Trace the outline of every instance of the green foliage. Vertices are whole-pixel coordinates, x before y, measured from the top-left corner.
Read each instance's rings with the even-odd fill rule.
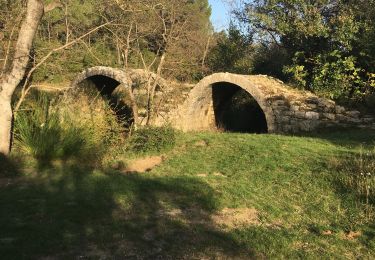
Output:
[[[254,35],[258,36],[264,45],[277,44],[286,51],[286,57],[291,57],[290,61],[286,59],[279,65],[284,68],[284,78],[288,78],[300,87],[337,100],[344,100],[363,101],[365,96],[373,92],[371,76],[374,72],[373,60],[375,53],[372,40],[370,35],[374,35],[373,24],[375,17],[374,9],[375,1],[349,1],[341,0],[337,1],[325,0],[312,1],[302,0],[254,0],[256,1],[246,1],[242,10],[236,10],[237,17],[244,25],[250,28]],[[269,61],[265,64],[273,62]]]
[[[283,67],[288,64],[290,60],[288,52],[281,46],[275,44],[271,44],[267,45],[257,44],[259,45],[254,45],[253,68],[252,74],[257,74],[268,75],[277,78],[281,80],[288,80],[288,78],[283,71]]]
[[[293,60],[293,65],[286,66],[284,72],[291,74],[293,80],[297,85],[314,91],[332,99],[338,100],[348,98],[348,97],[359,100],[366,94],[366,90],[369,86],[368,83],[370,79],[363,75],[363,70],[357,66],[356,58],[353,56],[343,56],[341,52],[337,50],[335,50],[329,53],[317,55],[314,59],[309,61],[315,64],[312,71],[308,71],[307,66],[297,64],[306,64],[306,61],[300,62],[306,59],[305,53],[301,52],[297,52]]]
[[[250,74],[252,70],[252,52],[253,52],[251,43],[252,41],[251,37],[242,33],[232,22],[227,33],[223,32],[219,33],[216,37],[218,38],[217,43],[211,50],[209,54],[208,65],[212,72],[227,72],[243,74]]]
[[[64,160],[84,158],[88,161],[98,159],[101,153],[99,145],[92,142],[91,136],[87,130],[76,125],[70,119],[68,115],[62,115],[57,108],[50,105],[50,101],[45,95],[41,95],[35,102],[33,107],[29,108],[25,108],[17,113],[15,123],[15,136],[18,147],[27,154],[32,156],[40,162],[44,163],[48,163],[53,160],[60,159]]]
[[[132,151],[145,153],[149,152],[153,153],[154,152],[159,152],[173,148],[175,144],[176,140],[176,135],[175,131],[172,127],[167,126],[163,127],[144,127],[137,130],[131,137],[129,141],[129,147]]]

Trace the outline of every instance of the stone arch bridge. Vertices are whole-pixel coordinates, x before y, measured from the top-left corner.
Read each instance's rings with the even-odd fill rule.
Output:
[[[260,75],[242,75],[227,73],[216,73],[205,78],[195,85],[183,102],[165,115],[157,117],[155,124],[159,125],[170,123],[175,127],[184,131],[203,131],[221,128],[225,117],[238,117],[237,124],[246,126],[257,124],[253,132],[286,133],[308,132],[320,129],[334,127],[374,127],[374,119],[370,116],[363,116],[359,111],[350,111],[330,100],[316,96],[310,92],[298,90],[290,87],[282,82],[271,77]],[[128,71],[106,67],[93,67],[82,72],[74,79],[71,86],[75,87],[81,82],[88,79],[95,78],[111,86],[112,90],[121,84],[127,88],[138,77],[157,77],[153,74],[146,74],[141,70],[132,70]],[[240,115],[230,114],[225,110],[235,110],[227,105],[234,100],[243,97],[245,94],[253,99],[252,103],[255,107],[242,111]],[[167,84],[162,78],[159,84]]]

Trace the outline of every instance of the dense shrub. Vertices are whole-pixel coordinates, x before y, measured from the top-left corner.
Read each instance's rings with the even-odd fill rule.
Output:
[[[76,159],[81,159],[85,158],[85,162],[96,161],[102,153],[103,149],[102,144],[94,140],[89,128],[86,128],[73,121],[67,113],[62,113],[58,106],[52,106],[49,99],[43,95],[36,99],[32,106],[30,105],[17,113],[15,120],[15,139],[18,148],[27,154],[31,155],[40,162],[47,163],[53,160],[59,159],[63,160]]]
[[[170,149],[174,147],[176,140],[176,135],[175,130],[171,127],[167,126],[163,127],[152,127],[148,126],[140,129],[136,131],[129,141],[129,147],[132,151],[139,152],[158,152]]]

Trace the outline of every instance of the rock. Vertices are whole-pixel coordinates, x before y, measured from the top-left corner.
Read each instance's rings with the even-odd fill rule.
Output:
[[[307,107],[310,109],[316,109],[318,107],[317,104],[307,104]]]
[[[306,113],[304,112],[296,111],[295,113],[295,117],[300,119],[304,119],[306,117]]]
[[[290,117],[286,116],[284,116],[280,118],[280,122],[283,124],[290,123]]]
[[[311,112],[306,112],[306,116],[305,114],[306,119],[314,120],[318,120],[320,116],[319,113],[315,112],[313,112],[309,111]]]
[[[339,114],[343,114],[345,112],[345,108],[341,106],[336,106],[335,110],[336,108],[336,113]]]
[[[287,105],[285,104],[287,103],[283,100],[275,100],[277,101],[272,101],[272,103],[271,103],[273,107],[279,107]]]
[[[328,119],[331,120],[335,120],[336,119],[336,115],[331,113],[323,113],[323,117]]]
[[[302,130],[300,131],[304,131],[306,132],[311,130],[310,123],[309,121],[303,121],[299,123],[299,128]]]
[[[359,118],[359,117],[361,113],[358,111],[348,111],[347,110],[346,115],[353,118]]]
[[[292,132],[293,128],[291,125],[283,125],[282,129],[283,127],[283,132],[288,133]]]
[[[317,104],[315,105],[319,104],[319,98],[317,97],[309,97],[307,98],[306,98],[305,102],[308,104]]]
[[[336,116],[336,120],[338,120],[340,122],[347,122],[349,118],[346,116],[342,114],[337,114]]]
[[[364,117],[362,120],[363,122],[367,124],[370,123],[374,122],[374,118],[370,117]]]

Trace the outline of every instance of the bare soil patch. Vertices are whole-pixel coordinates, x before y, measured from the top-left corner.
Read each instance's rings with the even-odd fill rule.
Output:
[[[153,157],[148,157],[135,160],[134,160],[130,162],[125,170],[125,173],[143,173],[147,172],[151,170],[162,163],[163,162],[165,158],[162,156],[151,156]]]
[[[211,225],[222,228],[227,229],[233,229],[239,227],[254,225],[260,225],[259,215],[257,210],[253,208],[238,208],[234,209],[230,208],[226,208],[216,213],[211,215],[210,213],[200,209],[193,208],[189,209],[182,210],[178,209],[173,209],[163,210],[159,212],[159,216],[166,216],[173,219],[179,219],[191,224],[202,224]]]
[[[261,224],[260,223],[257,210],[253,208],[239,208],[235,209],[229,208],[225,208],[211,217],[213,222],[217,225],[219,226],[223,226],[227,228],[231,229],[242,226],[257,225]]]

